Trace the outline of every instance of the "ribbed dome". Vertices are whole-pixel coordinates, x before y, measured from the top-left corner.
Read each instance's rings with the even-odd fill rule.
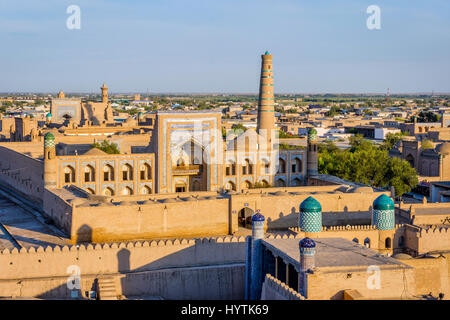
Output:
[[[310,238],[308,237],[304,238],[299,242],[299,247],[304,248],[315,248],[316,246],[315,242]]]
[[[55,140],[55,139],[54,135],[50,132],[49,131],[46,135],[45,133],[44,139],[45,141],[54,140]]]
[[[90,150],[83,154],[84,155],[107,155],[107,153],[97,148],[91,148]]]
[[[373,203],[373,209],[378,210],[394,210],[395,206],[393,201],[391,198],[384,194],[382,194],[382,195],[375,199]]]
[[[373,193],[373,189],[370,187],[364,187],[360,186],[362,187],[356,187],[350,190],[350,192],[355,193]]]
[[[252,217],[252,221],[265,221],[265,217],[260,213],[259,212],[255,214]]]
[[[317,200],[310,196],[311,197],[306,198],[300,205],[300,210],[303,211],[321,211],[322,209],[321,205]]]
[[[444,154],[442,155],[450,154],[450,144],[449,142],[445,142],[440,144],[436,147],[436,152],[439,154]]]
[[[412,259],[412,256],[404,253],[399,253],[392,256],[392,257],[398,260],[403,260]]]

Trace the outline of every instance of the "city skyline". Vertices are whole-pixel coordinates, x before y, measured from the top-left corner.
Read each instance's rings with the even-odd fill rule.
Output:
[[[97,79],[107,82],[112,92],[189,93],[255,93],[259,90],[256,76],[260,70],[255,58],[267,50],[273,54],[276,80],[275,94],[292,93],[385,93],[388,87],[392,93],[450,92],[449,29],[449,3],[436,0],[427,3],[399,1],[395,4],[384,1],[342,1],[338,4],[329,1],[319,4],[306,4],[288,0],[275,3],[267,1],[234,1],[211,3],[200,1],[185,3],[173,0],[151,2],[133,1],[133,6],[122,1],[48,1],[36,5],[29,1],[0,3],[0,40],[10,49],[0,52],[2,76],[0,82],[0,92],[95,92],[98,86]],[[370,30],[366,27],[367,9],[373,3],[381,8],[381,30]],[[81,8],[81,30],[70,30],[65,26],[69,15],[65,9],[74,4]]]

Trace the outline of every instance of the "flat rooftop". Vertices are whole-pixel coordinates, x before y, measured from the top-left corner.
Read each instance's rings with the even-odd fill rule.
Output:
[[[315,265],[317,268],[334,267],[367,267],[372,265],[376,265],[380,267],[388,267],[411,268],[393,258],[384,256],[373,250],[367,248],[354,242],[340,238],[314,238],[316,245],[316,254]],[[291,264],[299,267],[299,261],[300,257],[299,248],[300,237],[294,239],[263,239],[263,244],[265,247]]]
[[[414,210],[414,214],[417,215],[445,215],[450,216],[450,205],[449,203],[449,207],[428,208],[415,208]]]
[[[43,246],[43,247],[60,245],[61,246],[70,244],[69,239],[57,234],[48,226],[40,221],[32,214],[9,199],[5,195],[0,195],[0,251],[7,248],[11,250],[15,248],[26,247],[24,248]]]

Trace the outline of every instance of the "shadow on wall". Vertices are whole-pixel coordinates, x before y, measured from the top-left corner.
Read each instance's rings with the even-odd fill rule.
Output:
[[[133,249],[123,248],[118,249],[115,260],[110,263],[116,263],[117,269],[113,266],[100,266],[98,271],[94,270],[89,274],[84,274],[81,269],[81,289],[70,289],[67,284],[68,278],[64,277],[57,277],[53,279],[42,279],[40,285],[49,288],[54,282],[54,288],[36,297],[46,299],[85,299],[87,291],[96,291],[96,279],[101,278],[104,273],[116,279],[116,293],[128,297],[162,297],[166,299],[213,299],[236,300],[244,299],[245,269],[245,242],[217,242],[212,239],[205,241],[197,239],[195,244],[187,247],[182,247],[177,251],[164,255],[153,261],[155,253],[151,250],[134,251]],[[87,225],[82,227],[78,230],[79,244],[90,238],[92,229]],[[146,260],[151,262],[133,269],[131,254],[138,254],[138,261]],[[101,270],[116,269],[118,273],[105,272]],[[24,289],[29,286],[35,286],[35,284],[24,284]],[[155,251],[163,254],[159,249]]]
[[[120,279],[121,293],[126,296],[143,296],[162,297],[166,299],[210,299],[239,300],[244,299],[245,267],[245,242],[203,244],[198,238],[196,245],[165,256],[146,265],[134,269],[130,268],[130,258],[131,252],[125,248],[121,249],[117,255],[118,271],[125,276]],[[227,250],[238,251],[240,246],[243,255],[236,261],[230,260],[223,263],[223,253]],[[206,261],[197,261],[205,258],[209,260],[208,267],[204,268]],[[234,246],[237,248],[225,249],[230,246]],[[205,252],[201,252],[204,245]]]
[[[91,243],[92,241],[92,232],[93,232],[92,228],[88,225],[84,224],[77,230],[77,235],[76,242],[77,244],[86,243]]]

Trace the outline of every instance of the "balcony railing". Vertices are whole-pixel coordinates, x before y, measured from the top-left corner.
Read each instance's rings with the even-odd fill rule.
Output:
[[[174,166],[173,169],[173,173],[176,175],[194,175],[198,174],[202,172],[202,165],[185,165],[183,166]]]

